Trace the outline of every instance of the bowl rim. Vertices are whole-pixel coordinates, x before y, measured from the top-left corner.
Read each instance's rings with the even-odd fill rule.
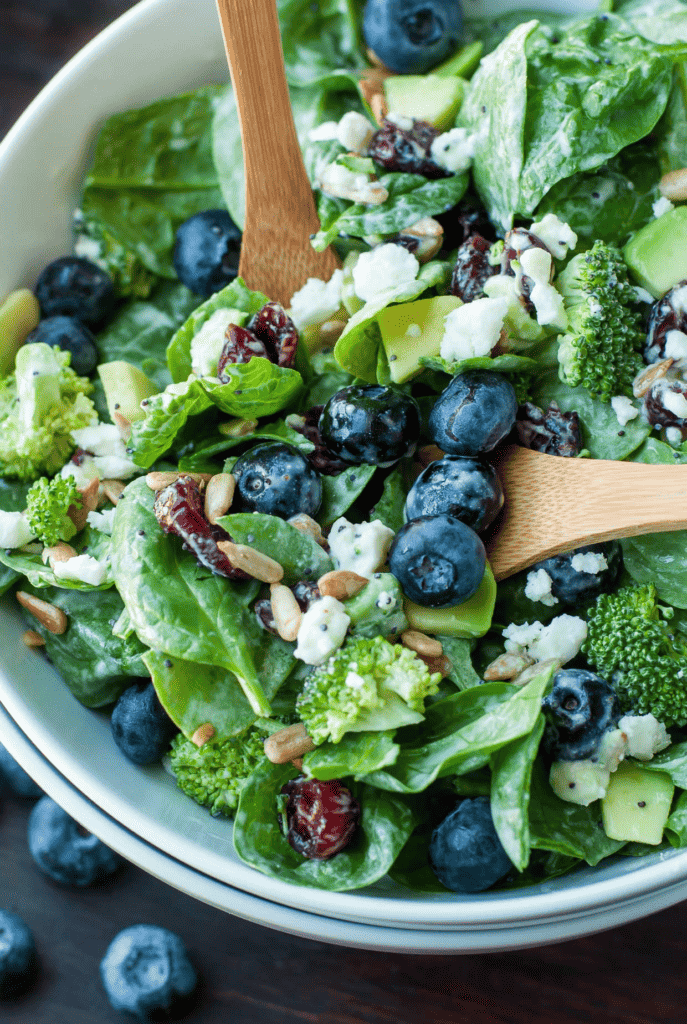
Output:
[[[283,905],[354,922],[385,922],[384,927],[416,921],[415,928],[490,928],[509,925],[526,927],[555,918],[573,918],[606,907],[618,907],[634,901],[682,886],[687,882],[687,850],[654,854],[625,874],[554,891],[513,890],[506,892],[480,894],[477,898],[435,901],[409,893],[408,897],[391,899],[384,896],[365,894],[365,890],[336,893],[282,882],[240,862],[236,868],[236,887],[244,892]],[[32,133],[65,89],[72,86],[84,68],[93,62],[106,57],[109,49],[152,17],[159,17],[179,0],[141,0],[82,48],[38,94],[0,143],[0,179],[25,135]],[[40,749],[50,749],[52,763],[68,782],[109,816],[118,821],[116,807],[121,806],[94,777],[82,772],[78,782],[68,753],[40,744],[42,729],[33,712],[9,678],[0,671],[0,698],[24,735]],[[136,830],[121,825],[140,836],[150,837],[150,828],[156,826],[155,820],[146,821],[143,815]],[[195,864],[187,860],[188,867],[202,873],[202,850],[199,846]],[[162,848],[160,838],[151,844]]]

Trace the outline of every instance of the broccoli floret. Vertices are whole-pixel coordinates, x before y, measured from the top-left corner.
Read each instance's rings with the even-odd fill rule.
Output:
[[[60,541],[68,541],[77,533],[76,527],[67,514],[70,506],[81,507],[82,500],[73,477],[58,477],[52,480],[42,477],[33,484],[27,494],[25,515],[35,536],[47,546],[54,546]]]
[[[560,379],[572,386],[583,385],[593,396],[609,403],[613,396],[632,395],[632,382],[644,365],[640,354],[645,342],[640,313],[636,306],[636,295],[628,280],[627,267],[619,250],[599,240],[591,249],[574,257],[558,278],[557,287],[562,294],[569,321],[568,329],[561,339],[558,354]]]
[[[214,816],[224,815],[232,817],[237,807],[242,787],[255,768],[265,758],[264,741],[268,731],[255,724],[240,736],[210,740],[199,747],[191,740],[179,733],[172,742],[170,764],[178,785],[184,792],[199,804],[207,807]]]
[[[15,374],[0,383],[0,475],[29,481],[45,474],[54,475],[70,457],[75,447],[70,431],[90,425],[98,420],[93,403],[86,397],[93,389],[89,379],[77,376],[69,366],[70,354],[45,344],[37,343],[23,346],[16,356]]]
[[[314,742],[319,745],[328,739],[337,744],[347,732],[388,730],[423,720],[425,699],[437,692],[441,677],[439,673],[430,674],[428,668],[415,653],[400,645],[393,645],[381,637],[362,638],[350,640],[324,664],[310,674],[297,701],[296,710]]]
[[[672,610],[662,609],[657,603],[654,584],[625,586],[616,592],[599,595],[588,614],[588,636],[581,648],[591,666],[612,684],[619,696],[623,709],[640,715],[651,713],[666,726],[687,724],[687,637],[673,631],[668,621]]]

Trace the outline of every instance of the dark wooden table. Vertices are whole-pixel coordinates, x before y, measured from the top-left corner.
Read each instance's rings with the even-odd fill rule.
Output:
[[[276,1021],[302,1024],[459,1024],[684,1024],[687,1019],[687,935],[682,905],[605,934],[532,951],[457,957],[408,956],[350,950],[280,934],[225,915],[175,891],[130,865],[105,886],[76,892],[53,885],[34,867],[25,842],[30,805],[5,797],[0,808],[0,906],[20,913],[35,931],[42,968],[34,989],[20,1000],[0,1004],[0,1021],[18,1024],[113,1024],[124,1019],[109,1007],[98,979],[98,964],[111,938],[122,928],[141,921],[166,926],[181,934],[202,974],[203,986],[198,1006],[187,1019],[196,1024],[272,1024]],[[125,0],[0,0],[0,138],[53,73],[102,27],[133,4]]]

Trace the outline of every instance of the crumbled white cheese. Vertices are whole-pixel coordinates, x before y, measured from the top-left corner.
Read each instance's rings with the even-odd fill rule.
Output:
[[[578,237],[569,224],[563,222],[553,213],[548,213],[539,221],[533,223],[530,229],[533,234],[544,243],[557,259],[564,259],[568,254],[569,249],[574,249],[577,244]]]
[[[351,170],[343,164],[334,162],[326,165],[318,176],[318,186],[325,193],[334,197],[349,198],[361,203],[379,203],[389,196],[387,191],[377,182],[371,181],[369,174]]]
[[[0,511],[0,549],[9,549],[21,547],[36,539],[23,512]]]
[[[308,139],[313,142],[320,141],[332,141],[338,139],[339,123],[335,121],[327,121],[312,129],[308,133]]]
[[[53,570],[57,578],[61,579],[78,581],[97,586],[103,583],[107,577],[107,568],[105,564],[97,559],[87,554],[82,554],[53,564]]]
[[[554,762],[550,768],[549,782],[554,793],[562,800],[583,806],[587,806],[593,802],[604,797],[610,782],[610,772],[607,768],[588,760]]]
[[[623,761],[628,751],[627,734],[619,728],[605,730],[601,737],[596,751],[592,759],[594,763],[597,763],[611,772],[616,771],[620,762]]]
[[[395,533],[378,520],[355,525],[342,517],[333,524],[328,539],[331,554],[337,569],[351,571],[368,579],[383,566]]]
[[[394,124],[402,130],[409,131],[413,128],[413,119],[405,115],[392,112],[388,112],[385,116],[385,120],[386,120]]]
[[[676,447],[682,444],[683,438],[681,429],[677,427],[666,427],[665,436],[668,443],[673,446]]]
[[[326,596],[315,601],[303,615],[297,636],[297,645],[293,655],[307,664],[317,666],[323,664],[342,644],[351,621],[345,610],[344,605],[332,596]]]
[[[552,607],[560,601],[553,595],[551,590],[553,582],[552,577],[547,573],[545,569],[541,568],[538,570],[529,572],[527,578],[525,590],[525,596],[531,601],[541,603],[546,606]]]
[[[87,521],[90,526],[100,532],[111,536],[114,525],[114,520],[116,509],[113,507],[102,512],[94,511],[89,512],[87,516]]]
[[[369,142],[375,130],[368,119],[363,115],[355,111],[348,111],[337,124],[337,137],[340,144],[349,152],[360,154],[366,153]]]
[[[564,331],[568,322],[561,294],[550,284],[550,280],[552,261],[551,253],[537,247],[533,247],[521,252],[519,260],[522,271],[534,282],[530,295],[531,300],[535,307],[538,324],[543,325],[549,325]]]
[[[95,462],[92,456],[84,456],[80,464],[70,461],[65,464],[60,471],[60,475],[65,478],[69,476],[73,477],[77,488],[84,488],[89,484],[92,479],[99,479],[99,474],[95,466]]]
[[[671,293],[670,302],[676,312],[684,314],[687,314],[687,285],[682,285],[682,286],[674,288]],[[653,303],[653,298],[651,300]]]
[[[675,208],[673,203],[665,196],[662,196],[652,204],[653,217],[658,218]]]
[[[505,646],[507,651],[526,651],[536,662],[553,660],[563,665],[570,661],[578,654],[587,635],[587,624],[583,619],[566,614],[554,618],[546,627],[539,621],[520,625],[512,624],[502,631],[506,641]]]
[[[630,421],[639,416],[639,410],[628,396],[612,396],[611,403],[612,408],[616,415],[619,425],[623,427]]]
[[[245,321],[245,315],[235,309],[217,309],[204,323],[193,337],[190,350],[192,371],[197,377],[216,377],[218,372],[218,364],[226,338],[226,332],[230,324],[242,325]]]
[[[608,562],[603,553],[597,552],[585,552],[576,554],[571,561],[571,566],[574,571],[579,572],[583,572],[592,575],[597,575],[604,570],[608,568]]]
[[[665,334],[664,358],[669,358],[677,362],[687,359],[687,335],[681,331],[677,330],[670,330]]]
[[[117,427],[111,424],[98,423],[97,425],[81,428],[71,432],[71,436],[78,447],[93,456],[92,467],[101,479],[128,479],[138,471],[138,467],[127,456],[124,442]],[[82,475],[88,475],[89,480],[93,478],[92,468],[76,467],[74,463],[69,462],[61,470],[63,476],[72,475],[78,480],[80,475],[77,470],[82,470]],[[87,456],[83,463],[89,462]]]
[[[678,419],[687,420],[687,398],[682,392],[666,388],[661,395],[662,406],[668,411],[673,413]]]
[[[664,725],[656,719],[654,715],[650,713],[641,716],[627,715],[620,719],[618,727],[627,737],[627,751],[629,755],[638,759],[647,761],[652,759],[655,753],[665,749],[670,745],[671,739]]]
[[[321,324],[330,319],[339,309],[341,305],[341,295],[343,280],[343,271],[337,268],[328,282],[317,278],[308,278],[307,283],[292,296],[289,313],[298,330],[313,325]]]
[[[645,289],[639,286],[632,286],[634,292],[636,296],[638,301],[646,303],[651,304],[655,301],[653,296]]]
[[[475,153],[475,138],[466,128],[454,128],[449,131],[441,134],[434,139],[431,145],[431,157],[437,165],[454,174],[460,174],[471,166]]]
[[[97,265],[101,265],[101,258],[102,252],[100,243],[86,235],[81,234],[76,237],[74,245],[74,252],[78,257],[89,260]]]
[[[488,355],[498,342],[509,307],[508,299],[499,298],[480,298],[464,304],[451,311],[445,318],[445,329],[440,348],[442,358],[452,361]]]
[[[352,274],[356,295],[366,303],[387,290],[414,281],[418,276],[420,265],[415,256],[402,247],[391,243],[386,243],[367,252],[361,253],[353,269]]]

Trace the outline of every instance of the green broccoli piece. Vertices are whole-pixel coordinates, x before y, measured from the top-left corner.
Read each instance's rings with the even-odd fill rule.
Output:
[[[668,623],[673,609],[665,609],[657,604],[656,590],[653,584],[625,586],[614,593],[601,594],[588,611],[588,634],[582,649],[591,666],[609,681],[617,692],[624,710],[640,714],[651,713],[667,726],[687,724],[687,637],[673,631]]]
[[[440,673],[430,674],[428,668],[415,653],[400,645],[393,645],[381,637],[350,640],[325,663],[310,674],[297,701],[296,710],[313,741],[318,745],[329,739],[337,744],[347,732],[383,731],[423,721],[425,698],[438,692]]]
[[[170,765],[180,789],[199,804],[207,807],[214,816],[225,815],[231,817],[237,808],[242,787],[255,768],[265,758],[264,741],[269,731],[256,724],[243,733],[233,737],[209,740],[200,747],[180,733],[172,742]]]
[[[558,278],[557,287],[562,294],[569,321],[568,329],[560,340],[558,355],[560,379],[572,386],[583,385],[592,396],[609,403],[613,396],[632,395],[632,382],[644,365],[641,354],[645,341],[641,313],[636,307],[636,295],[628,280],[628,271],[620,250],[598,240],[591,249],[574,257]]]
[[[98,420],[93,403],[87,396],[94,389],[90,381],[75,374],[69,365],[70,354],[45,344],[37,343],[23,346],[17,354],[14,375],[0,382],[0,476],[29,481],[46,474],[52,477],[68,459],[75,448],[70,431],[90,425]]]
[[[47,546],[54,546],[60,541],[68,541],[77,533],[76,527],[67,514],[70,506],[81,507],[82,500],[73,477],[62,477],[58,476],[51,480],[43,476],[31,486],[27,494],[25,514],[34,535]]]

